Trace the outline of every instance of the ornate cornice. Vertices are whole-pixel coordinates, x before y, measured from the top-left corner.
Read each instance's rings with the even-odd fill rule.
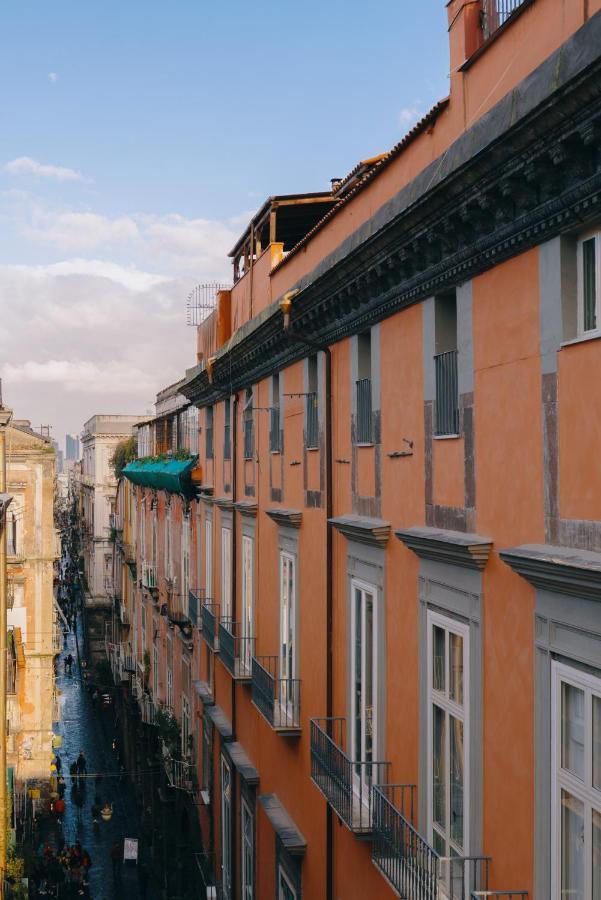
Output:
[[[259,782],[259,773],[252,764],[242,745],[238,741],[224,744],[224,748],[230,760],[240,775],[249,786],[256,786]]]
[[[457,285],[511,257],[564,232],[582,227],[601,214],[601,16],[597,14],[540,66],[403,189],[300,282],[293,306],[292,328],[327,346],[433,294]],[[239,330],[214,362],[211,385],[200,367],[190,370],[181,390],[190,400],[202,406],[251,384],[306,355],[306,347],[287,338],[277,302]]]
[[[349,515],[330,518],[328,522],[350,540],[380,548],[384,548],[390,535],[390,523],[380,519],[376,519],[360,516]]]
[[[277,524],[281,526],[286,526],[294,528],[300,528],[302,517],[302,511],[296,509],[270,508],[265,510],[266,514]]]
[[[249,501],[238,501],[233,504],[234,509],[240,513],[240,514],[255,518],[257,514],[257,503]]]
[[[434,561],[482,570],[486,565],[492,545],[492,539],[478,535],[423,526],[414,527],[395,531],[396,537],[421,558],[429,559]]]
[[[589,551],[549,545],[524,545],[514,548],[499,551],[500,558],[518,574],[538,589],[542,589],[588,600],[601,601],[601,554]]]
[[[262,806],[275,831],[285,848],[291,855],[300,856],[304,855],[306,851],[306,841],[296,825],[279,799],[276,794],[265,794],[257,797]]]
[[[213,499],[213,503],[221,509],[224,510],[231,510],[234,504],[231,498],[225,497],[219,497]]]

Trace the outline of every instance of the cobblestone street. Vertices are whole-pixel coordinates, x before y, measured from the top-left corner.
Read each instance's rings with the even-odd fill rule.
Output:
[[[94,703],[85,677],[86,666],[80,655],[83,644],[80,624],[77,634],[68,634],[64,649],[57,661],[57,684],[61,694],[61,719],[58,731],[62,737],[62,745],[59,751],[66,785],[66,808],[62,825],[65,842],[69,845],[78,841],[90,854],[92,861],[89,880],[90,897],[94,900],[117,900],[144,896],[139,891],[137,865],[132,862],[123,862],[114,876],[111,850],[114,841],[137,837],[136,813],[130,792],[120,775],[118,754],[113,747],[115,732],[114,710],[112,704],[105,709]],[[69,767],[77,758],[82,749],[86,755],[87,773],[83,780],[85,786],[77,804],[78,793],[69,774]],[[110,822],[103,821],[99,815],[95,825],[92,814],[92,806],[98,792],[103,802],[112,805],[113,813]],[[60,826],[54,824],[48,837],[55,846],[60,836]],[[65,674],[64,659],[70,653],[74,656],[72,674]],[[101,780],[96,777],[100,772]]]

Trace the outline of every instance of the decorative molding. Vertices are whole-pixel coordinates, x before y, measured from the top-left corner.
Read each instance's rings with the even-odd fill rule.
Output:
[[[302,510],[279,508],[275,508],[270,508],[265,510],[266,514],[277,524],[281,526],[286,526],[294,528],[300,528],[302,519]]]
[[[524,545],[517,547],[499,551],[500,558],[518,574],[532,584],[535,588],[595,601],[601,601],[601,554],[595,552],[551,545]]]
[[[257,797],[271,823],[274,830],[280,839],[282,844],[289,853],[294,856],[304,856],[307,845],[303,836],[278,798],[276,794],[265,794]]]
[[[328,522],[345,536],[349,540],[381,548],[385,547],[389,538],[391,527],[389,522],[379,519],[353,515],[330,518]]]
[[[233,508],[241,514],[251,517],[256,518],[257,512],[257,503],[249,501],[238,501],[233,504]]]
[[[219,497],[213,499],[213,504],[217,506],[223,510],[231,510],[234,506],[232,498],[226,497]]]
[[[222,708],[217,705],[211,705],[206,710],[206,714],[211,720],[224,741],[231,741],[233,737],[232,725]]]
[[[492,539],[474,534],[423,526],[414,527],[395,531],[395,536],[420,557],[444,563],[482,570],[487,563],[492,545]]]
[[[208,682],[200,680],[193,680],[192,685],[197,695],[205,707],[214,705],[213,694],[209,685]]]
[[[241,743],[237,742],[226,743],[224,748],[231,762],[245,782],[250,786],[256,786],[259,782],[259,773],[252,764]]]
[[[293,327],[317,344],[329,345],[378,322],[425,298],[455,286],[563,232],[583,227],[601,216],[601,53],[601,17],[596,15],[447,149],[299,282],[293,308]],[[189,370],[180,391],[198,405],[206,405],[258,381],[306,355],[306,347],[288,339],[277,300],[252,320],[243,325],[214,362],[212,384],[200,366]]]

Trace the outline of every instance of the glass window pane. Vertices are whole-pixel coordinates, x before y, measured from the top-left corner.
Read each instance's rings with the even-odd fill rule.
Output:
[[[561,764],[563,768],[568,770],[581,779],[584,780],[584,692],[580,689],[566,683],[562,683],[561,698]]]
[[[463,638],[459,635],[450,633],[449,638],[449,668],[450,698],[460,705],[463,705]]]
[[[593,785],[597,790],[601,790],[601,698],[593,695],[592,726],[592,740],[593,744],[592,751],[592,764],[593,770],[592,777]]]
[[[433,626],[433,659],[432,663],[433,667],[432,674],[433,686],[434,690],[445,692],[445,672],[446,668],[445,659],[445,631],[437,626]]]
[[[433,829],[433,847],[436,852],[442,857],[446,856],[446,843],[444,838],[438,833],[436,829]]]
[[[592,880],[593,884],[592,889],[592,900],[601,900],[601,812],[593,809],[592,820]]]
[[[585,331],[596,329],[596,240],[593,238],[582,243],[583,291],[583,317],[584,315],[583,327]]]
[[[354,663],[355,701],[354,714],[355,718],[354,733],[354,758],[358,763],[361,759],[361,715],[363,700],[361,669],[362,659],[362,604],[361,602],[362,594],[359,589],[355,589],[355,633],[354,637],[355,655]]]
[[[584,889],[585,876],[584,811],[584,804],[563,789],[561,795],[561,896],[573,900],[585,900]]]
[[[373,755],[373,708],[374,696],[373,673],[374,662],[373,653],[373,599],[370,594],[365,594],[365,694],[364,698],[365,708],[365,762],[371,762]]]
[[[455,718],[450,717],[450,832],[451,838],[459,847],[463,847],[463,823],[464,753],[463,723]]]
[[[432,774],[433,792],[433,821],[446,830],[446,780],[445,749],[446,741],[445,737],[446,719],[445,712],[437,706],[433,705],[433,739],[432,762],[433,770]]]

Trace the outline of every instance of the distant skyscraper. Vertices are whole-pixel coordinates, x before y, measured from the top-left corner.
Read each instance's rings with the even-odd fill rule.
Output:
[[[68,460],[78,460],[80,455],[80,444],[79,439],[77,436],[70,434],[66,434],[65,441],[66,454],[65,457]]]

